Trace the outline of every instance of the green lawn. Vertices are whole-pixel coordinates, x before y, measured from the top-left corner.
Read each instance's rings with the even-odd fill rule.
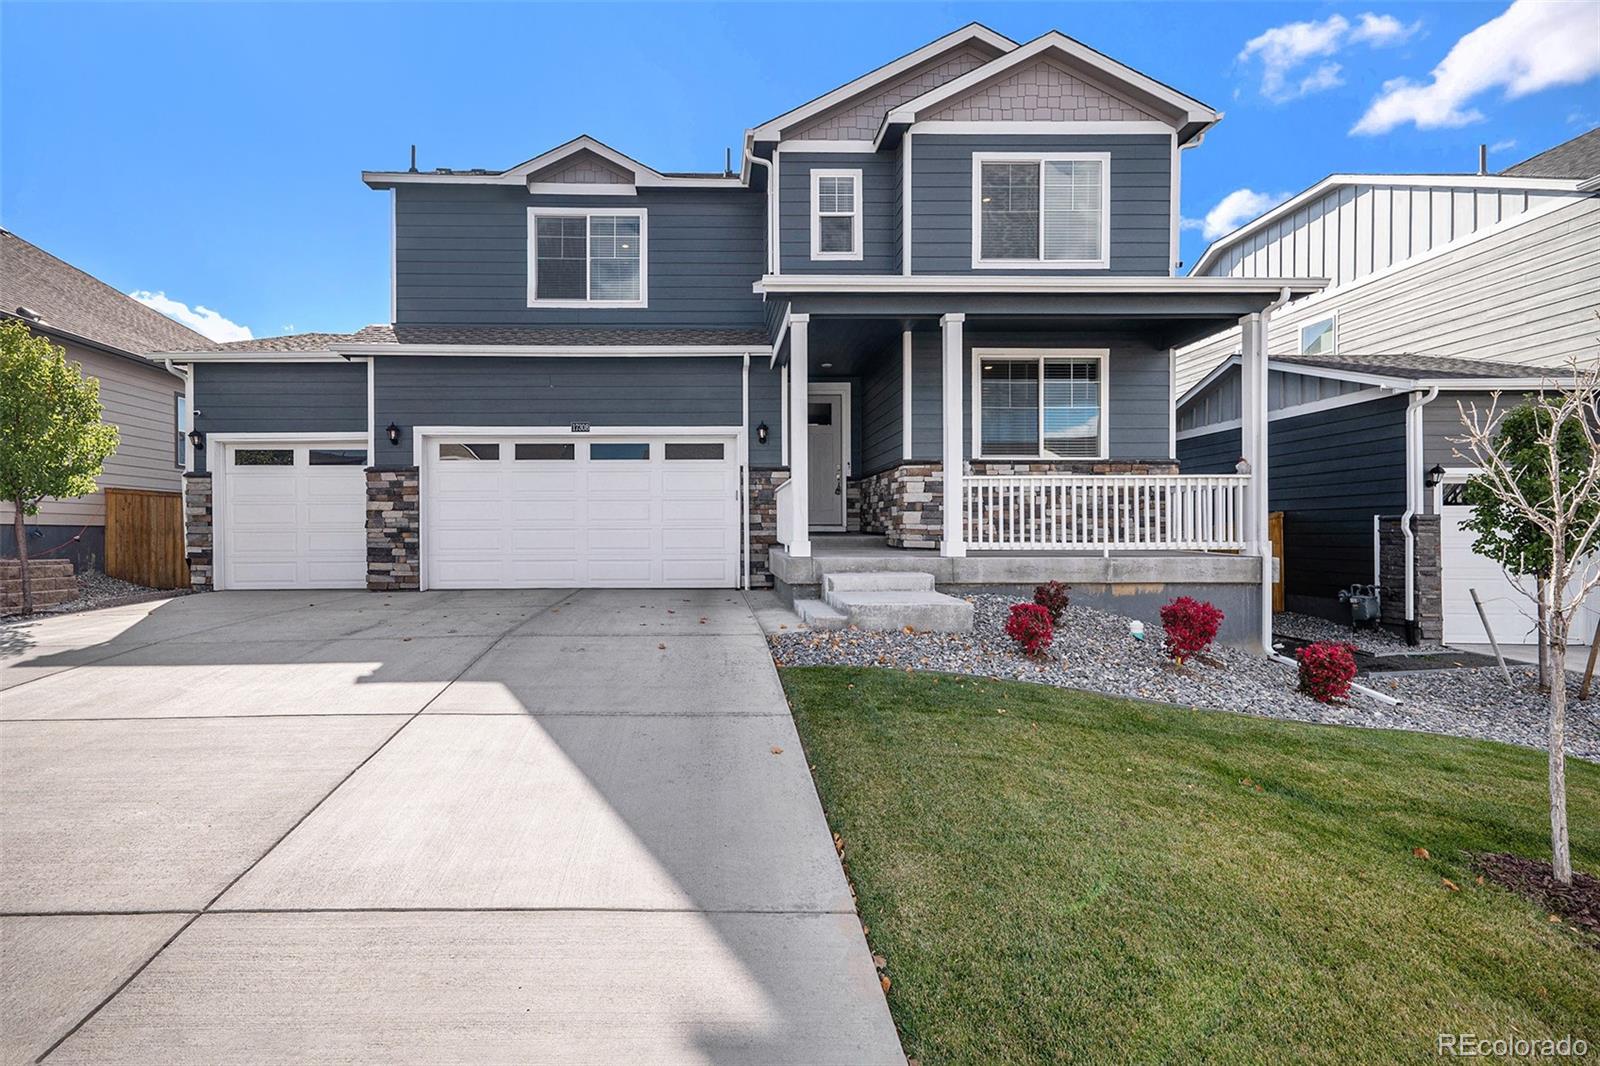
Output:
[[[846,861],[873,950],[887,959],[890,1004],[908,1054],[923,1065],[1109,1061],[1434,1061],[1438,1031],[1472,1032],[1481,1037],[1574,1034],[1600,1049],[1600,950],[1505,890],[1475,885],[1465,851],[1548,854],[1544,755],[1503,745],[1163,708],[1029,685],[864,669],[818,667],[781,671],[832,828],[844,836]],[[1573,863],[1580,870],[1600,872],[1600,768],[1568,760]]]

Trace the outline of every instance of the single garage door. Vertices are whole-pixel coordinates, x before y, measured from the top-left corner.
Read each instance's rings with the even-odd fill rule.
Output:
[[[427,466],[422,491],[425,520],[426,581],[433,588],[550,587],[737,587],[740,561],[739,468],[735,438],[710,435],[589,439],[481,438],[429,439],[425,450]]]
[[[1503,644],[1537,644],[1533,602],[1513,588],[1510,580],[1500,564],[1472,551],[1476,535],[1461,525],[1473,511],[1463,498],[1464,483],[1452,482],[1442,485],[1441,546],[1443,630],[1445,643],[1485,643],[1488,639],[1469,590],[1476,589],[1496,640]],[[1570,641],[1586,644],[1594,632],[1597,612],[1588,605],[1578,615]],[[1533,588],[1532,578],[1526,578],[1524,587]]]
[[[229,589],[360,588],[366,585],[365,474],[367,448],[335,441],[324,443],[282,443],[272,442],[229,444],[224,448],[220,498],[221,507],[223,587]]]

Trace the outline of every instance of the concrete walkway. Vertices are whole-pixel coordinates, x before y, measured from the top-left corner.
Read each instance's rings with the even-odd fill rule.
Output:
[[[0,627],[0,1037],[4,1063],[463,1062],[904,1064],[904,1060],[760,627],[737,592],[537,591],[381,595],[361,592],[217,593]]]

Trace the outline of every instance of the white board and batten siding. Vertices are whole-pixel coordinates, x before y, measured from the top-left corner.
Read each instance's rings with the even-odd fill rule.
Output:
[[[176,397],[184,393],[184,380],[156,364],[145,365],[79,345],[65,343],[68,361],[81,364],[84,375],[99,380],[103,420],[119,427],[118,449],[107,460],[98,483],[104,487],[180,492],[183,470],[176,460]],[[98,492],[71,500],[46,499],[28,523],[50,525],[102,525],[105,520],[104,496]],[[13,520],[12,506],[0,502],[0,516],[7,524]]]
[[[1371,190],[1375,199],[1363,200],[1359,188],[1344,188],[1351,195],[1302,228],[1280,233],[1277,225],[1245,242],[1244,247],[1278,234],[1247,255],[1221,257],[1208,274],[1327,276],[1334,283],[1324,292],[1276,311],[1269,329],[1269,352],[1298,353],[1300,327],[1337,314],[1337,350],[1359,354],[1414,353],[1527,365],[1562,365],[1571,357],[1594,359],[1600,302],[1600,198],[1526,192],[1516,197],[1473,189],[1470,200],[1442,197],[1461,190],[1423,189],[1429,209],[1423,214],[1421,198],[1398,188]],[[1181,392],[1240,347],[1236,327],[1178,352],[1177,385]],[[1329,234],[1345,232],[1336,249],[1329,246]],[[1452,236],[1442,245],[1437,238],[1442,231]],[[1377,206],[1388,206],[1380,224]]]

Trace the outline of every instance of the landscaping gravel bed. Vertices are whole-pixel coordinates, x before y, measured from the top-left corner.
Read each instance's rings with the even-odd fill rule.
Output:
[[[1546,700],[1534,689],[1532,667],[1512,671],[1519,684],[1509,689],[1495,669],[1462,669],[1380,678],[1371,687],[1405,701],[1396,708],[1355,692],[1345,704],[1322,704],[1298,692],[1294,669],[1239,649],[1219,647],[1178,669],[1161,653],[1161,626],[1148,625],[1143,643],[1129,636],[1129,619],[1087,607],[1067,607],[1048,658],[1034,661],[1018,653],[1002,629],[1013,599],[997,595],[974,596],[974,631],[961,635],[856,630],[781,633],[769,638],[778,666],[851,665],[948,672],[1027,681],[1194,707],[1236,711],[1266,717],[1320,723],[1401,729],[1494,740],[1542,749],[1546,730]],[[1574,678],[1568,716],[1568,754],[1600,762],[1600,699],[1578,704]]]
[[[1362,651],[1377,655],[1441,652],[1444,646],[1437,643],[1424,642],[1416,646],[1407,645],[1403,638],[1387,630],[1363,628],[1353,631],[1348,626],[1315,616],[1288,612],[1279,612],[1274,615],[1273,628],[1275,634],[1307,641],[1331,641],[1349,644]]]
[[[185,595],[192,590],[158,590],[109,576],[99,571],[85,570],[76,574],[80,592],[78,598],[53,606],[35,608],[34,617],[63,614]],[[13,614],[0,617],[15,618],[22,616]]]

